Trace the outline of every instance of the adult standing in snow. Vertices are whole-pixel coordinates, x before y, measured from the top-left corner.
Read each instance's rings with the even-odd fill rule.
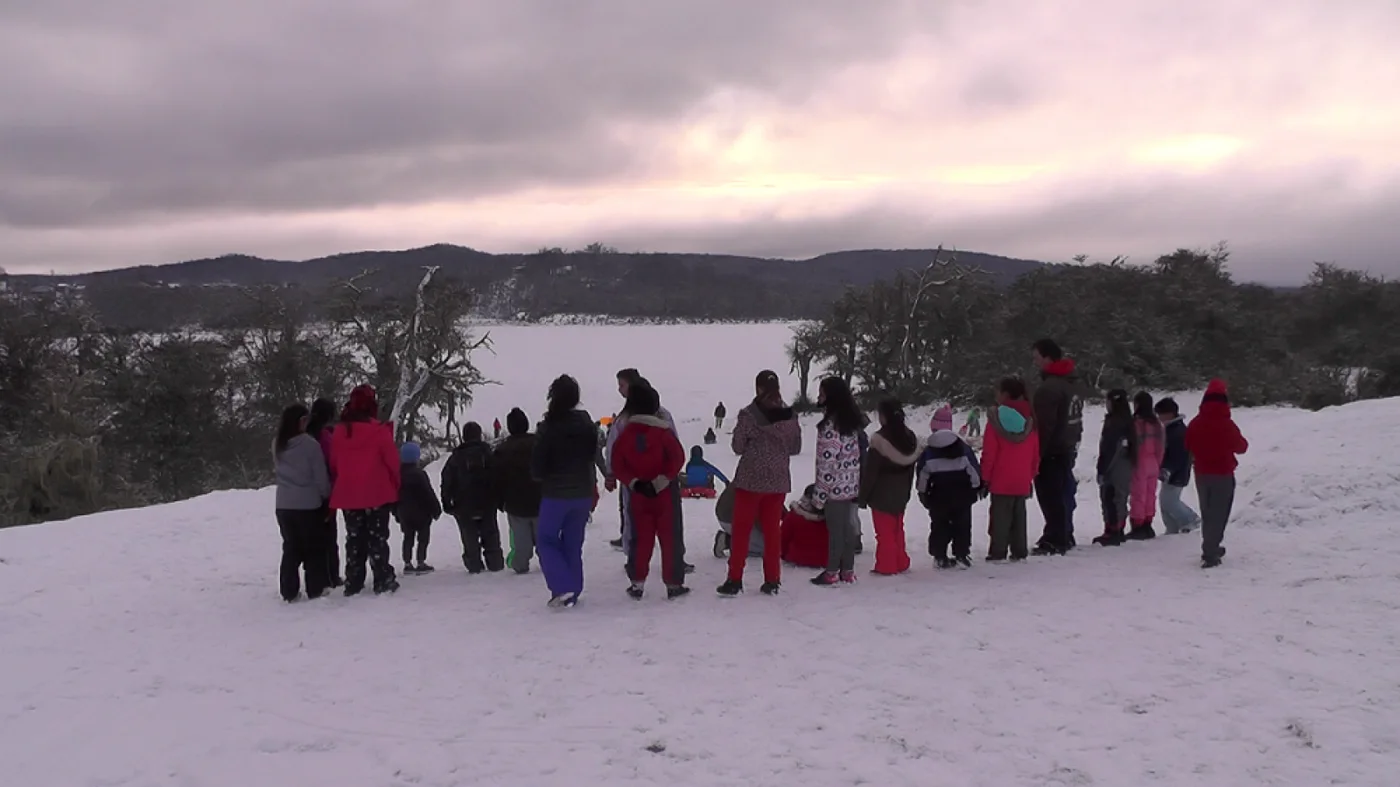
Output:
[[[536,533],[541,503],[541,485],[531,474],[531,459],[538,438],[529,432],[529,419],[521,409],[515,407],[507,416],[508,437],[494,451],[492,465],[501,508],[507,516],[510,542],[510,550],[506,562],[516,574],[528,574],[535,551]]]
[[[337,407],[336,403],[324,398],[318,398],[313,402],[306,431],[319,442],[328,471],[330,467],[332,427]],[[344,583],[341,573],[341,565],[337,518],[337,512],[328,505],[323,512],[324,530],[324,543],[330,587],[341,587]],[[330,481],[334,481],[333,474]]]
[[[1058,344],[1049,338],[1035,342],[1032,349],[1033,360],[1040,370],[1041,382],[1034,393],[1032,401],[1035,422],[1040,441],[1041,459],[1035,483],[1036,493],[1045,521],[1043,534],[1033,553],[1041,555],[1061,555],[1075,546],[1073,520],[1077,487],[1074,471],[1082,435],[1083,393],[1075,375],[1075,362],[1066,357]]]
[[[577,381],[565,374],[550,385],[548,410],[538,432],[531,460],[532,475],[540,483],[542,498],[539,514],[537,545],[541,568],[551,593],[550,607],[573,607],[577,602],[584,586],[582,554],[585,532],[593,508],[597,486],[598,439],[597,428],[590,415],[580,408],[580,393]]]
[[[722,430],[724,421],[727,416],[727,411],[723,402],[719,402],[714,412],[715,422],[714,430]]]
[[[1228,390],[1223,380],[1215,379],[1209,383],[1198,414],[1187,427],[1186,445],[1195,463],[1197,489],[1201,507],[1202,531],[1202,569],[1218,567],[1226,553],[1223,543],[1224,533],[1231,514],[1236,490],[1235,472],[1238,466],[1238,456],[1247,453],[1249,444],[1232,418]]]
[[[633,385],[628,398],[629,423],[615,443],[609,462],[620,484],[629,490],[629,508],[634,531],[629,556],[631,586],[627,590],[629,597],[640,600],[643,596],[653,548],[659,541],[662,560],[662,574],[669,600],[690,593],[684,585],[684,568],[677,554],[681,500],[678,480],[685,458],[684,449],[665,421],[657,416],[659,397],[651,386]]]
[[[332,435],[331,472],[334,477],[330,506],[343,512],[347,523],[345,596],[353,596],[363,591],[366,580],[366,559],[373,574],[373,589],[376,594],[396,591],[399,585],[390,561],[389,526],[391,507],[398,501],[401,478],[400,453],[394,439],[393,425],[378,421],[379,406],[374,388],[362,384],[353,390]]]
[[[853,512],[857,505],[862,457],[860,435],[867,420],[855,401],[848,384],[842,378],[828,377],[819,386],[818,403],[824,414],[817,427],[816,473],[817,501],[823,509],[828,527],[828,561],[826,570],[811,580],[817,586],[833,586],[839,583],[850,584],[856,581],[854,569],[858,533]]]
[[[759,522],[765,544],[763,555],[764,582],[760,591],[768,595],[777,595],[781,585],[781,523],[786,496],[791,490],[790,457],[800,454],[802,446],[801,428],[792,409],[782,398],[779,379],[775,371],[765,370],[756,375],[754,400],[739,412],[731,438],[732,449],[739,458],[732,485],[735,491],[727,580],[716,590],[721,596],[732,597],[743,592],[743,575],[749,551],[749,542],[755,521]]]
[[[317,440],[304,432],[310,415],[305,405],[297,404],[283,410],[273,448],[276,484],[275,510],[282,541],[282,556],[280,570],[280,591],[285,602],[295,601],[300,593],[300,572],[304,570],[307,599],[320,598],[328,584],[323,511],[331,492],[328,469]]]
[[[462,442],[450,455],[441,473],[441,493],[443,509],[457,520],[463,549],[463,565],[471,575],[485,571],[498,572],[504,569],[505,563],[497,517],[499,498],[491,466],[492,448],[485,440],[481,426],[475,422],[469,422],[462,428]]]

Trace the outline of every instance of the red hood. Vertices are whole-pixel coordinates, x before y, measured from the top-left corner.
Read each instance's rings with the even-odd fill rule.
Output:
[[[1033,412],[1030,402],[1023,400],[1009,400],[1004,405],[1014,410],[1025,418],[1029,422],[1033,420]]]
[[[1060,360],[1049,363],[1043,369],[1043,373],[1048,376],[1067,377],[1074,373],[1076,365],[1073,359],[1065,358]]]
[[[1210,419],[1228,419],[1231,415],[1231,408],[1228,401],[1220,401],[1204,401],[1201,405],[1199,413],[1203,417]]]

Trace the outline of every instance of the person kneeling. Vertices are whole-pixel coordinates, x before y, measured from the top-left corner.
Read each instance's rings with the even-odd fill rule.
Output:
[[[629,564],[632,568],[632,583],[627,592],[634,599],[642,599],[654,545],[659,541],[662,558],[662,573],[669,598],[674,599],[690,592],[683,584],[684,568],[678,542],[681,536],[680,486],[677,481],[685,461],[684,449],[664,419],[658,417],[659,397],[651,387],[637,385],[629,391],[627,408],[631,417],[612,448],[611,465],[615,478],[631,492],[627,497],[633,532],[630,547]]]

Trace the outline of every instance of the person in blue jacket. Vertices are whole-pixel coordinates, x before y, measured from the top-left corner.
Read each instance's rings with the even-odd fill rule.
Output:
[[[1154,410],[1164,427],[1166,445],[1161,470],[1160,509],[1167,534],[1189,533],[1201,522],[1200,516],[1181,499],[1191,479],[1192,462],[1190,454],[1186,447],[1186,423],[1181,417],[1178,404],[1171,398],[1164,398],[1156,404]]]
[[[704,459],[702,446],[693,446],[690,453],[690,459],[684,468],[683,477],[683,484],[685,488],[702,488],[715,489],[715,478],[719,478],[727,487],[731,482],[721,471]]]

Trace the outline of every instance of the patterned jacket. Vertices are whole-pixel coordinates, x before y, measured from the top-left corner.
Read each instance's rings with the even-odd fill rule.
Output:
[[[734,488],[761,494],[787,494],[792,490],[790,464],[790,457],[800,454],[802,447],[801,428],[791,408],[786,406],[766,407],[754,402],[739,412],[731,440],[732,449],[740,457],[733,479]]]
[[[816,457],[816,473],[817,501],[824,507],[828,501],[856,501],[859,495],[862,459],[861,442],[858,431],[843,436],[831,422],[819,423]]]

